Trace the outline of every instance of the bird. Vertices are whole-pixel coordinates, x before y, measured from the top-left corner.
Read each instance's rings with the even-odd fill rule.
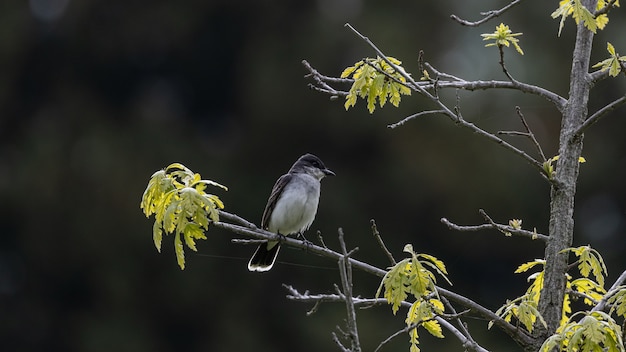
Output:
[[[270,232],[285,236],[303,233],[312,225],[317,212],[320,196],[321,180],[326,176],[335,176],[334,172],[328,169],[317,156],[307,153],[299,158],[291,167],[287,173],[279,177],[273,187],[262,216],[261,227]],[[280,248],[280,241],[268,241],[259,245],[248,264],[248,270],[256,272],[265,272],[270,270],[273,266]]]

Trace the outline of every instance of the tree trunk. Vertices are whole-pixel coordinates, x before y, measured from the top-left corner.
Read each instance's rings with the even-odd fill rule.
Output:
[[[563,111],[559,143],[559,158],[556,165],[556,170],[555,182],[551,190],[549,238],[545,253],[546,264],[545,269],[544,284],[539,303],[539,310],[548,325],[547,330],[542,331],[542,339],[554,333],[561,320],[568,262],[568,254],[561,251],[572,246],[574,222],[573,216],[574,206],[574,199],[579,168],[579,160],[583,147],[583,136],[576,136],[575,133],[582,124],[587,116],[587,108],[591,81],[588,73],[590,56],[592,47],[593,33],[584,27],[582,20],[577,27],[577,33],[570,79],[570,89],[568,101]],[[593,12],[597,0],[583,0],[584,5]]]

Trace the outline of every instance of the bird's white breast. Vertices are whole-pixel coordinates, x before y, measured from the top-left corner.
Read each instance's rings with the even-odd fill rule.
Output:
[[[286,235],[293,234],[307,230],[314,220],[318,207],[320,192],[320,184],[319,180],[307,174],[299,174],[294,176],[287,186],[286,185],[272,212],[269,222],[269,231]]]

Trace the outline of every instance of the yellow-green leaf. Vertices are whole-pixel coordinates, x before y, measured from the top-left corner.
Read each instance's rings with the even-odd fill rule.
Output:
[[[213,186],[228,190],[225,186],[211,180],[202,180],[200,174],[195,173],[180,163],[172,163],[163,170],[155,172],[150,179],[147,187],[142,196],[140,206],[146,216],[155,215],[155,221],[153,225],[153,240],[156,248],[160,253],[163,234],[175,234],[174,243],[178,263],[182,270],[184,266],[184,249],[182,244],[183,240],[190,249],[196,250],[195,239],[206,239],[204,233],[211,221],[215,222],[219,220],[218,209],[223,209],[224,203],[215,195],[205,193],[207,186]]]

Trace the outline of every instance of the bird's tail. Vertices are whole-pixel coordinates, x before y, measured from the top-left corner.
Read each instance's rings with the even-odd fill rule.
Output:
[[[280,247],[280,242],[268,242],[260,244],[254,253],[248,264],[248,270],[253,271],[262,272],[269,271],[273,266],[279,251]]]

